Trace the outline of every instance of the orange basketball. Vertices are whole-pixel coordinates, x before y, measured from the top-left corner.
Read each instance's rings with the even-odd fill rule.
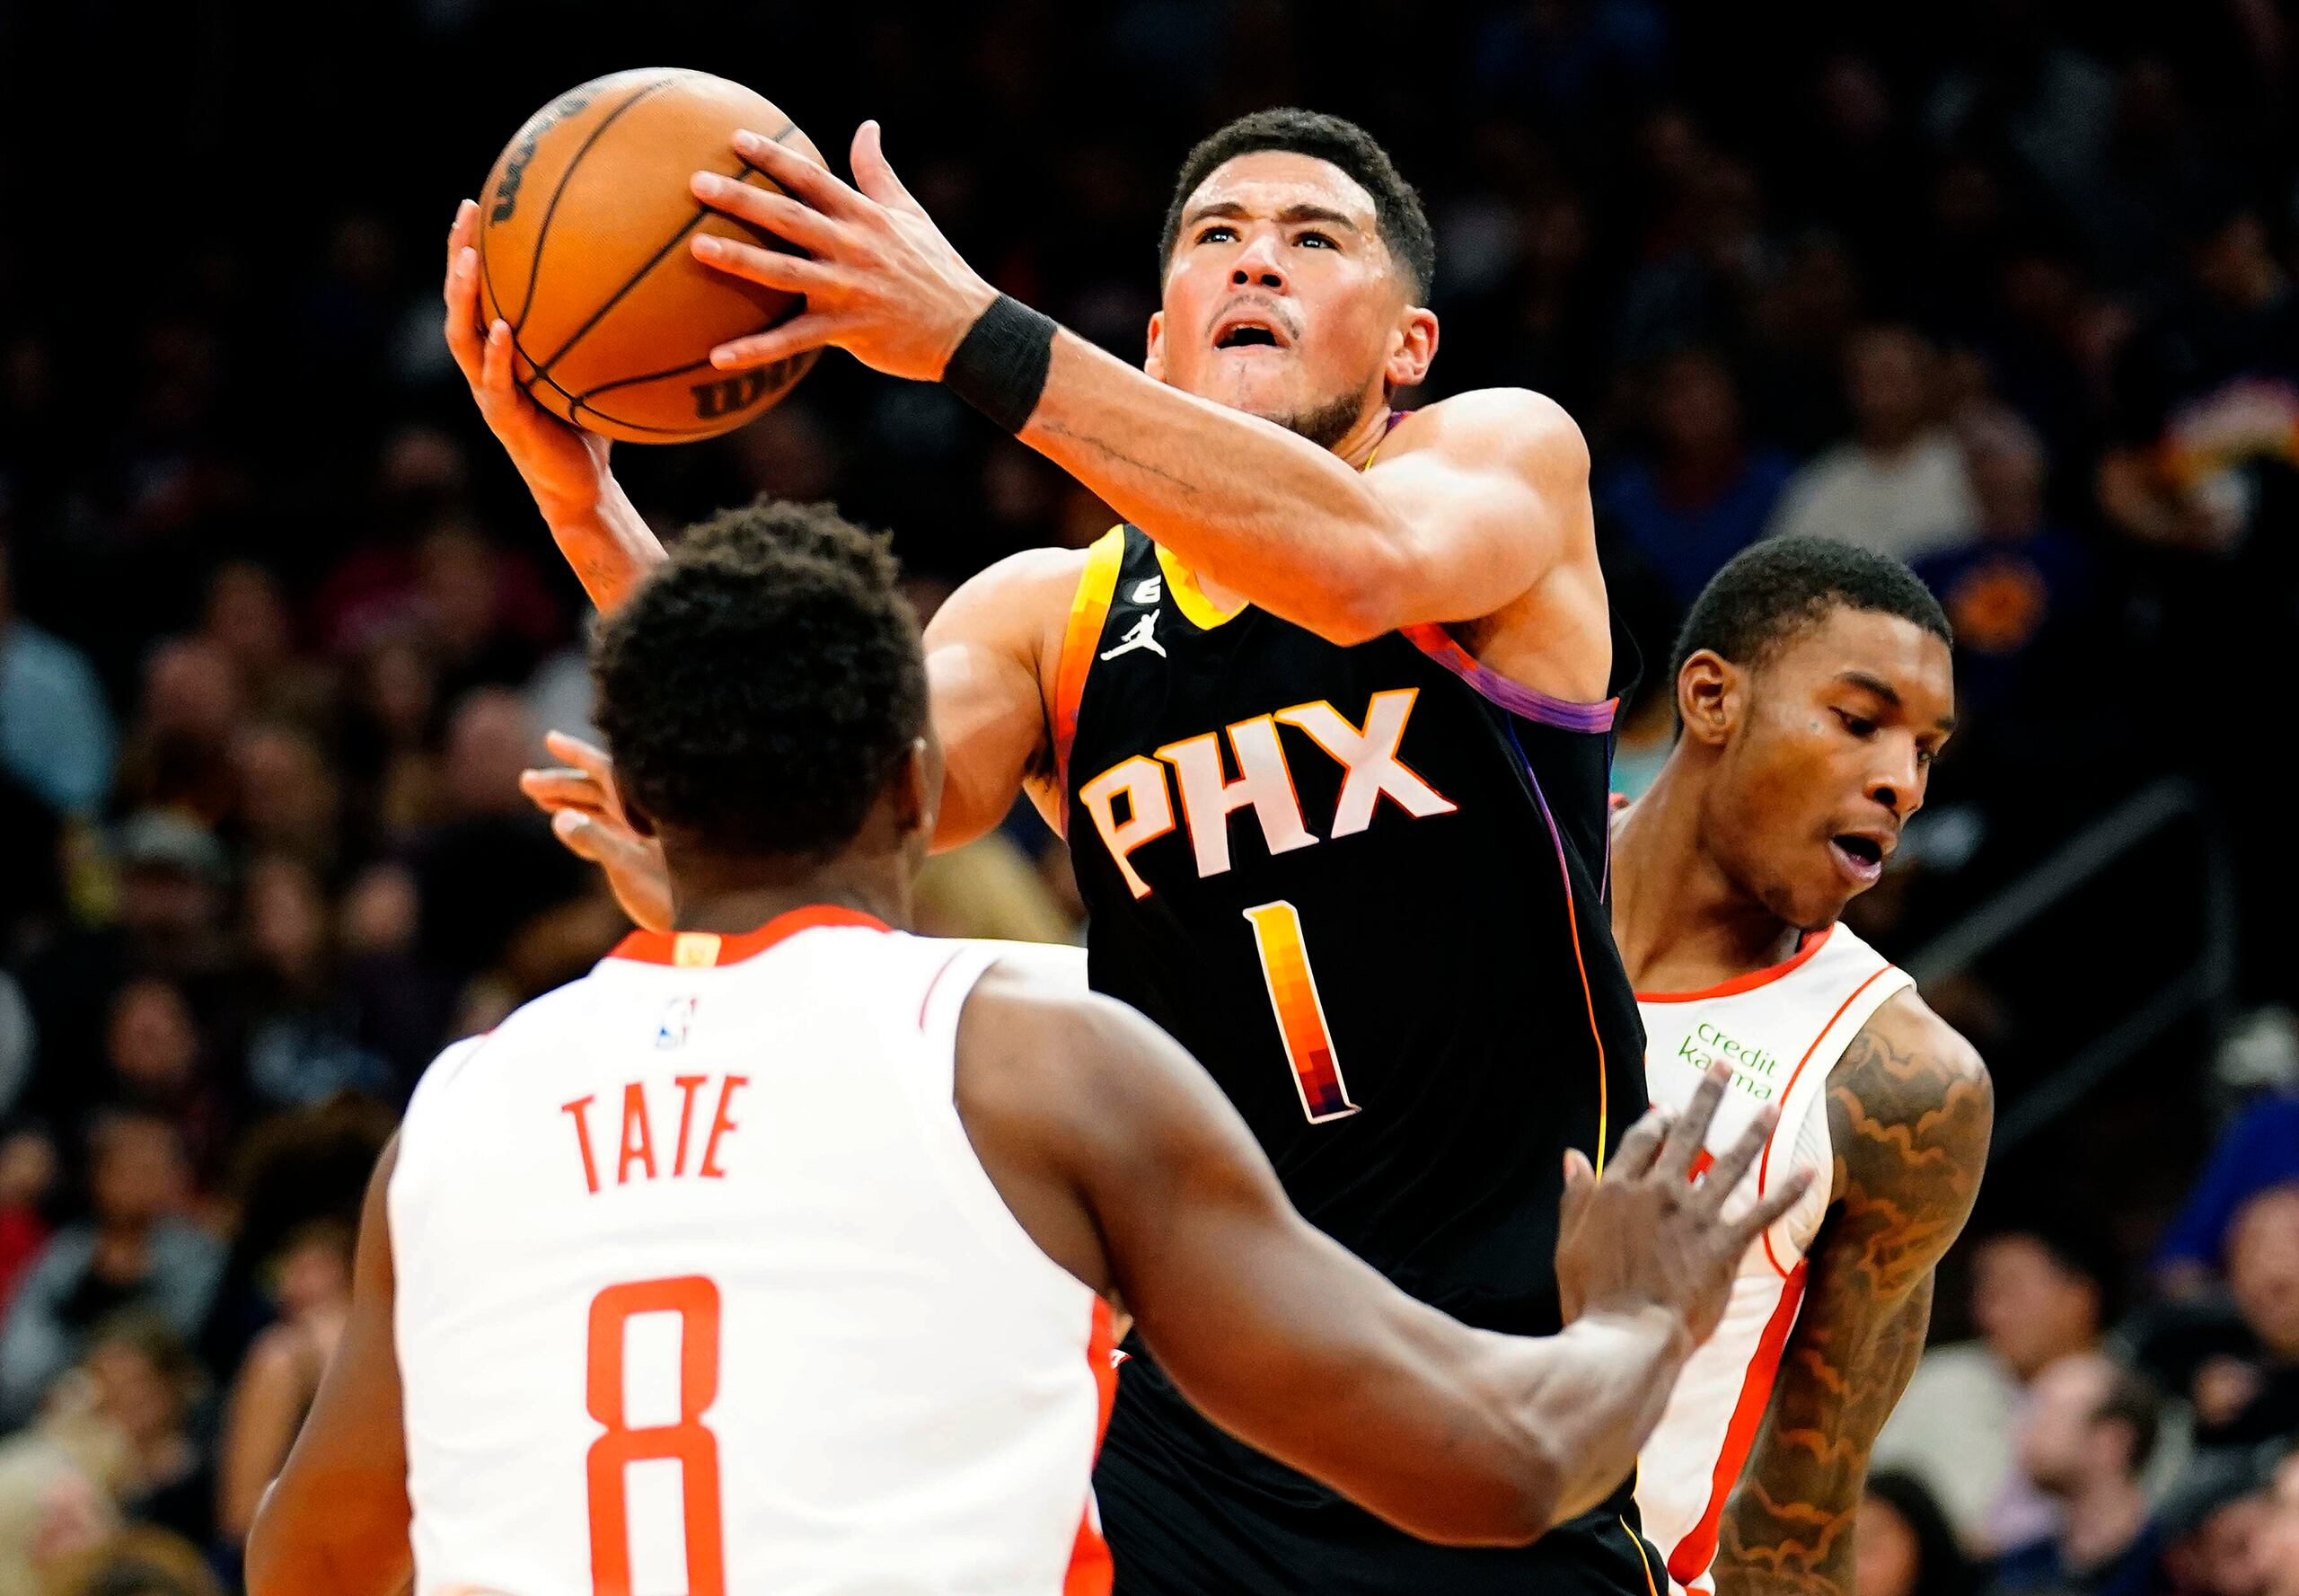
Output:
[[[800,297],[736,280],[694,260],[688,241],[700,231],[783,248],[788,246],[699,204],[689,189],[692,173],[708,169],[770,189],[777,186],[735,154],[731,136],[744,128],[769,136],[821,163],[821,153],[781,110],[744,86],[700,72],[650,67],[602,77],[567,93],[531,118],[499,156],[480,195],[478,250],[482,328],[498,316],[512,327],[516,379],[541,405],[562,419],[621,441],[666,444],[709,437],[746,423],[781,399],[814,363],[813,352],[766,367],[728,374],[711,367],[709,351],[719,343],[775,326],[803,308]]]

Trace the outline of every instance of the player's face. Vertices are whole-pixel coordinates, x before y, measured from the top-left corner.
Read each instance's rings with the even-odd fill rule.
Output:
[[[1924,803],[1930,769],[1953,727],[1953,682],[1950,649],[1939,638],[1899,616],[1838,607],[1740,678],[1735,719],[1712,797],[1710,838],[1732,876],[1784,921],[1807,930],[1831,924],[1853,897],[1875,884],[1899,841],[1902,827]]]
[[[1362,187],[1327,162],[1290,152],[1266,151],[1237,157],[1216,169],[1187,200],[1164,285],[1161,307],[1150,324],[1147,368],[1152,376],[1199,396],[1271,419],[1328,447],[1383,407],[1388,389],[1420,382],[1436,348],[1435,318],[1407,302],[1408,286],[1379,233],[1374,200]]]

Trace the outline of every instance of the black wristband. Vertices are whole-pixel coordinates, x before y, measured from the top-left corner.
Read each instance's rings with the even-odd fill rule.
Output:
[[[971,327],[949,359],[941,380],[944,385],[1008,433],[1018,433],[1035,410],[1047,381],[1056,322],[1002,293]]]

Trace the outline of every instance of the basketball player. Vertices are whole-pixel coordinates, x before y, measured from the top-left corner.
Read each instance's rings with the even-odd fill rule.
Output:
[[[1367,134],[1337,119],[1285,110],[1244,118],[1192,151],[1175,189],[1144,370],[1126,366],[988,287],[894,178],[869,123],[854,142],[858,189],[754,135],[736,147],[796,198],[697,184],[698,198],[771,229],[808,254],[712,246],[711,265],[807,295],[799,317],[728,354],[735,364],[775,360],[824,339],[884,372],[947,384],[1128,518],[1089,551],[1032,551],[982,573],[942,607],[928,634],[934,719],[950,755],[935,845],[956,846],[998,824],[1024,789],[1068,836],[1090,916],[1089,978],[1181,1039],[1238,1107],[1304,1216],[1412,1294],[1478,1327],[1537,1336],[1560,1322],[1547,1258],[1563,1151],[1605,1158],[1643,1095],[1641,1029],[1603,907],[1611,642],[1579,431],[1554,402],[1520,390],[1467,392],[1398,419],[1390,398],[1426,375],[1439,337],[1426,302],[1434,244],[1416,196]],[[1649,1555],[1630,1529],[1628,1482],[1581,1521],[1524,1551],[1469,1553],[1421,1545],[1197,1417],[1149,1347],[1126,1363],[1098,1486],[1128,1592],[1649,1591]],[[594,599],[607,610],[661,552],[607,471],[604,443],[555,426],[513,385],[509,329],[476,330],[476,215],[465,209],[451,238],[447,333],[475,395]],[[595,769],[530,787],[577,850],[615,863],[628,904],[659,913],[664,891],[641,840],[619,825]]]
[[[672,873],[674,933],[637,932],[592,974],[523,1008],[490,1035],[454,1045],[427,1072],[369,1189],[351,1325],[249,1549],[254,1596],[394,1592],[413,1574],[418,1593],[480,1587],[531,1596],[960,1592],[1072,1596],[1111,1587],[1087,1478],[1115,1381],[1105,1293],[1119,1290],[1175,1379],[1222,1425],[1420,1534],[1468,1542],[1521,1542],[1602,1498],[1627,1468],[1683,1359],[1722,1309],[1736,1257],[1800,1187],[1728,1224],[1717,1211],[1762,1144],[1762,1120],[1705,1184],[1690,1184],[1724,1073],[1679,1117],[1648,1115],[1598,1177],[1572,1160],[1555,1262],[1571,1323],[1543,1340],[1475,1332],[1406,1297],[1295,1214],[1243,1124],[1187,1054],[1125,1006],[1002,966],[999,948],[899,933],[940,786],[920,645],[885,547],[819,507],[742,510],[700,528],[603,629],[595,657],[600,710],[630,818],[660,840]]]
[[[1675,649],[1673,681],[1682,733],[1651,789],[1616,824],[1613,852],[1613,927],[1644,1013],[1652,1101],[1681,1107],[1717,1063],[1731,1065],[1734,1088],[1718,1118],[1717,1145],[1761,1109],[1777,1110],[1779,1129],[1745,1184],[1751,1200],[1791,1167],[1833,1169],[1745,1257],[1722,1328],[1689,1363],[1640,1463],[1637,1502],[1676,1588],[1731,1596],[1784,1590],[1851,1596],[1854,1520],[1873,1441],[1910,1377],[1925,1339],[1934,1265],[1965,1224],[1983,1172],[1993,1109],[1988,1078],[1970,1045],[1923,1003],[1908,978],[1837,920],[1848,900],[1875,882],[1925,792],[1929,767],[1954,726],[1949,623],[1931,594],[1898,561],[1834,542],[1796,537],[1761,542],[1729,563],[1695,603]]]

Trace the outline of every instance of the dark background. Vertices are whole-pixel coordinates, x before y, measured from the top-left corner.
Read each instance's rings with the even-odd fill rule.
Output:
[[[580,600],[510,468],[481,428],[438,338],[438,277],[450,214],[531,110],[577,81],[639,64],[686,65],[743,79],[781,104],[839,163],[856,121],[881,118],[891,159],[956,242],[994,282],[1132,358],[1156,299],[1156,231],[1173,172],[1194,140],[1239,111],[1298,102],[1362,120],[1423,191],[1440,238],[1435,396],[1499,383],[1554,394],[1587,430],[1615,605],[1649,661],[1707,573],[1764,526],[1793,471],[1865,442],[1933,439],[1971,485],[1975,511],[1916,560],[1958,622],[1964,720],[1901,868],[1857,913],[1862,930],[1909,961],[2123,801],[2164,778],[2177,817],[1979,957],[1935,971],[1926,991],[1987,1054],[2006,1115],[2206,956],[2212,870],[2232,880],[2233,950],[2115,1069],[1990,1168],[1986,1224],[2072,1223],[2100,1239],[2118,1292],[2157,1298],[2150,1255],[2224,1120],[2260,1090],[2292,1090],[2284,665],[2299,595],[2292,511],[2299,422],[2291,8],[2259,0],[2134,5],[1982,0],[1909,7],[1569,0],[1452,5],[1229,0],[853,6],[436,0],[191,6],[7,1],[0,20],[0,1295],[36,1268],[51,1235],[108,1233],[87,1138],[120,1108],[161,1115],[189,1160],[178,1212],[227,1259],[180,1373],[179,1489],[154,1510],[155,1461],[118,1499],[233,1558],[198,1506],[233,1382],[267,1332],[301,1322],[274,1265],[311,1220],[352,1212],[366,1160],[436,1047],[586,966],[617,934],[617,915],[509,787],[543,727],[580,717]],[[709,445],[618,451],[618,472],[660,529],[758,492],[822,498],[895,533],[920,605],[1009,551],[1090,539],[1109,519],[1087,494],[939,392],[877,378],[834,354],[766,420]],[[929,905],[937,930],[1075,934],[1061,860],[1021,819],[987,856],[942,869]],[[1846,360],[1882,344],[1898,386],[1863,411],[1847,392]],[[140,1302],[132,1282],[68,1303],[75,1356],[110,1309]],[[1650,696],[1625,735],[1624,786],[1666,745]],[[11,1395],[0,1336],[0,1426],[66,1402],[46,1380]],[[68,781],[56,773],[110,721],[119,754]],[[1968,1327],[1953,1259],[1937,1335]]]

